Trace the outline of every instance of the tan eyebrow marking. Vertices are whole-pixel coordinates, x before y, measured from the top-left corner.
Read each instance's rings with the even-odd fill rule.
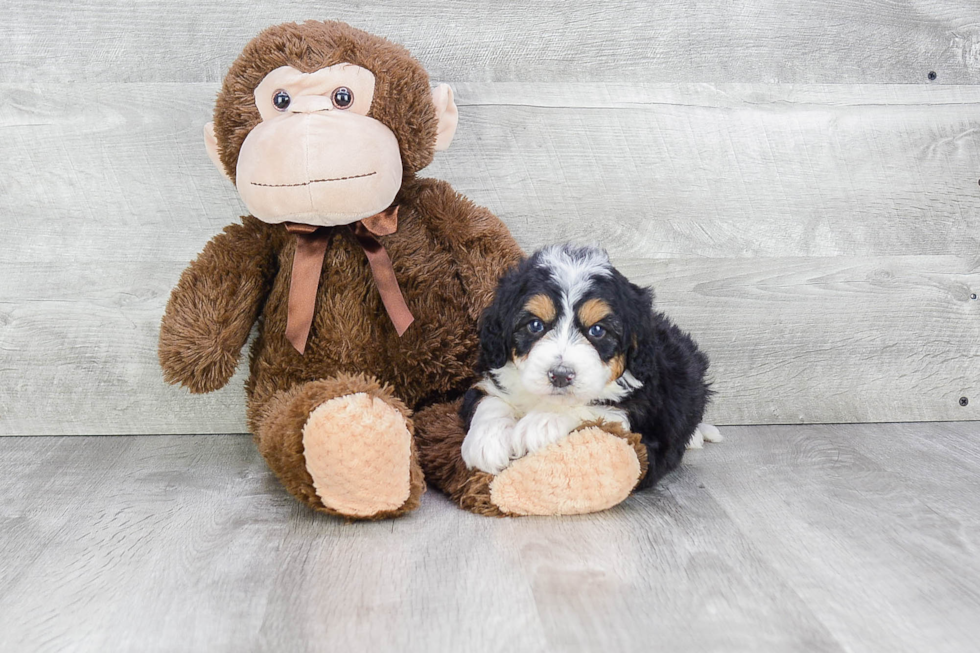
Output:
[[[620,378],[625,371],[626,362],[625,361],[625,354],[618,354],[610,360],[608,365],[610,370],[610,381],[614,381]]]
[[[578,317],[583,326],[587,328],[598,322],[612,313],[610,306],[604,301],[600,299],[594,298],[588,300],[581,305],[578,310]]]
[[[551,298],[545,294],[538,294],[531,297],[526,303],[524,309],[533,314],[545,322],[552,322],[556,316],[556,308]]]

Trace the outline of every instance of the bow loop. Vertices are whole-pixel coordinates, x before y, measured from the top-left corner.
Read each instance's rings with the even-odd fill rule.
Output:
[[[296,235],[297,240],[288,300],[286,338],[300,354],[304,353],[313,317],[318,286],[326,251],[333,229],[298,223],[285,223],[287,231]],[[397,216],[398,208],[396,204],[384,211],[357,222],[350,228],[364,251],[386,310],[400,337],[414,320],[401,292],[390,258],[385,249],[376,237],[394,234],[397,228]]]
[[[357,227],[363,227],[372,234],[376,236],[386,236],[395,233],[397,229],[397,221],[398,205],[393,205],[384,211],[364,219],[357,223]]]

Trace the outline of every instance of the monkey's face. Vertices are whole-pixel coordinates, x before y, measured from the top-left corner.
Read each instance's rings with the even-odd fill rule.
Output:
[[[324,226],[349,224],[384,210],[392,204],[404,180],[429,164],[434,152],[448,148],[459,120],[451,89],[443,83],[432,89],[424,69],[401,46],[338,22],[311,21],[271,26],[249,42],[226,76],[215,107],[214,122],[204,127],[207,152],[217,168],[234,182],[252,215],[269,223],[294,222]]]
[[[242,145],[237,162],[236,185],[247,207],[254,216],[271,224],[288,221],[327,226],[347,224],[382,211],[392,203],[402,183],[402,166],[398,142],[393,132],[381,122],[369,116],[375,87],[375,75],[364,68],[343,62],[306,75],[287,65],[270,72],[254,90],[254,99],[262,119],[249,133]]]

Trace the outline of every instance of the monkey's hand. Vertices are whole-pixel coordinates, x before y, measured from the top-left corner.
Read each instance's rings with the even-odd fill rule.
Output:
[[[275,273],[275,259],[269,237],[263,224],[254,218],[245,217],[242,224],[231,225],[211,240],[200,255],[184,271],[168,302],[161,325],[158,353],[165,380],[172,384],[181,384],[194,393],[209,392],[223,387],[234,373],[241,352],[268,292]]]

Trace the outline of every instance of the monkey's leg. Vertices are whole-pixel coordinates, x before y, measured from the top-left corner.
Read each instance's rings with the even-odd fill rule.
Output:
[[[419,412],[415,418],[420,459],[428,479],[462,508],[479,514],[494,516],[577,514],[600,511],[618,504],[627,497],[647,471],[647,453],[637,434],[629,433],[612,424],[588,424],[582,426],[565,438],[516,461],[496,476],[482,471],[467,469],[460,452],[465,433],[458,414],[459,402],[431,406]]]
[[[397,516],[417,508],[425,486],[413,439],[414,428],[408,408],[387,388],[365,375],[339,375],[335,377],[305,383],[278,393],[256,411],[255,438],[261,453],[287,490],[302,502],[316,510],[353,519],[379,519]]]

